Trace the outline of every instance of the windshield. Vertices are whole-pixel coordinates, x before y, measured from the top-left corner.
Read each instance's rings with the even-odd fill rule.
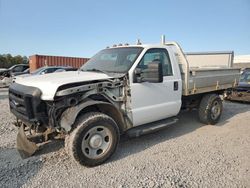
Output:
[[[101,51],[94,56],[81,67],[82,72],[83,71],[100,71],[104,72],[121,73],[126,73],[130,68],[133,64],[136,59],[139,55],[143,48],[139,47],[120,47],[122,48],[117,48],[105,49]]]
[[[33,75],[37,74],[41,71],[45,69],[47,67],[43,67],[39,68],[31,73]]]
[[[246,72],[242,74],[240,80],[240,82],[250,82],[250,72]]]

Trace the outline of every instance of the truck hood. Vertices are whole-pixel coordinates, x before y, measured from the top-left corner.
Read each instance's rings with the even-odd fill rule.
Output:
[[[25,77],[16,77],[15,82],[22,85],[35,87],[40,89],[42,93],[42,97],[41,95],[42,100],[53,100],[53,99],[58,88],[63,85],[73,83],[89,81],[98,80],[103,80],[111,78],[113,78],[103,73],[95,72],[72,71],[71,71],[67,72],[61,72],[42,75],[38,75]]]

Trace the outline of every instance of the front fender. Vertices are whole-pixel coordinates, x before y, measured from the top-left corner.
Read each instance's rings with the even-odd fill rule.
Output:
[[[64,111],[61,116],[60,122],[60,126],[67,132],[71,131],[73,125],[77,117],[82,110],[86,108],[91,106],[95,106],[100,107],[100,110],[105,113],[106,113],[105,106],[106,106],[108,112],[107,115],[110,115],[117,123],[119,127],[123,129],[124,125],[124,122],[123,117],[119,111],[119,110],[115,108],[112,104],[106,102],[100,101],[95,101],[90,99],[86,99],[88,100],[85,100],[79,104],[75,106],[69,108]]]

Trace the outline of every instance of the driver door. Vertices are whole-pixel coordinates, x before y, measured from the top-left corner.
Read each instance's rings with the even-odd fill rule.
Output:
[[[170,117],[175,116],[179,112],[181,105],[181,81],[180,76],[177,75],[173,69],[167,49],[163,48],[153,48],[148,50],[138,64],[137,68],[142,69],[146,69],[149,63],[155,61],[160,61],[163,67],[163,83],[151,83],[147,82],[137,83],[133,82],[131,85],[131,101],[133,120],[133,125],[136,126],[164,119]]]

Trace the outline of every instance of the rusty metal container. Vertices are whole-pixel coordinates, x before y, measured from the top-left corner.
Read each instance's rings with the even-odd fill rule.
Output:
[[[75,68],[79,68],[80,67],[90,59],[88,58],[70,57],[59,56],[55,56],[39,55],[36,54],[29,57],[29,59],[30,71],[32,72],[37,69],[44,66],[70,66]]]

